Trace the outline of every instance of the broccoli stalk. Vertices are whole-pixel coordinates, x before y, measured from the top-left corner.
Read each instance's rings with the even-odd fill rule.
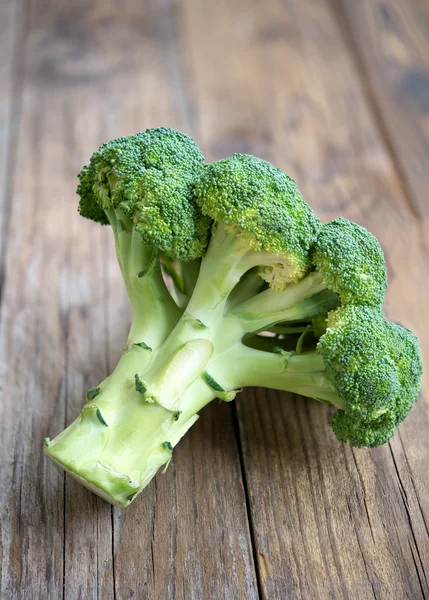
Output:
[[[154,471],[171,456],[171,449],[196,419],[197,410],[171,411],[143,401],[143,389],[138,374],[144,372],[155,350],[174,328],[182,312],[171,296],[162,277],[160,256],[167,256],[171,261],[185,260],[183,271],[188,288],[195,285],[199,257],[205,249],[211,223],[189,199],[193,179],[203,167],[203,157],[191,139],[176,131],[160,128],[127,138],[120,138],[101,147],[92,157],[89,165],[82,170],[78,190],[80,197],[79,211],[84,216],[102,224],[110,224],[114,235],[117,257],[128,293],[133,315],[131,329],[122,356],[112,374],[87,394],[87,402],[78,418],[63,432],[53,440],[45,439],[45,451],[60,465],[98,493],[116,503],[124,505],[130,501],[133,477],[123,472],[124,456],[120,453],[126,438],[126,473],[135,473],[131,456],[136,457],[139,485],[149,472]]]
[[[210,375],[217,381],[221,381],[227,388],[236,389],[250,386],[277,389],[309,397],[332,404],[342,409],[344,404],[336,390],[330,374],[326,372],[322,356],[315,352],[306,352],[298,355],[295,351],[270,352],[257,350],[240,344],[229,352],[225,353],[210,365]],[[229,368],[233,362],[234,369]]]
[[[114,235],[117,258],[126,287],[132,311],[132,324],[126,348],[131,350],[135,344],[143,343],[149,348],[158,347],[168,335],[180,317],[181,312],[168,291],[161,273],[158,251],[152,247],[144,244],[141,235],[137,233],[130,218],[118,209],[108,209],[106,213]]]
[[[156,404],[145,402],[140,392],[138,379],[131,378],[129,370],[118,365],[114,373],[115,383],[108,380],[106,386],[100,385],[100,393],[84,407],[79,417],[52,441],[46,440],[45,451],[55,462],[87,487],[111,503],[126,507],[152,478],[160,467],[170,461],[173,448],[198,418],[198,411],[214,397],[202,381],[200,386],[194,384],[193,389],[186,393],[182,400],[180,410],[172,411]]]
[[[79,418],[53,440],[46,440],[46,454],[109,502],[127,506],[164,464],[168,465],[174,447],[198,418],[199,411],[214,398],[230,402],[242,386],[257,385],[305,395],[337,407],[332,426],[338,438],[358,446],[384,444],[407,414],[418,394],[421,370],[417,341],[409,331],[387,322],[380,309],[387,284],[383,254],[376,239],[360,226],[340,218],[323,226],[303,200],[293,179],[263,160],[241,154],[204,166],[201,154],[191,139],[176,131],[160,128],[108,143],[95,153],[80,175],[80,214],[112,226],[119,261],[133,311],[133,323],[125,352],[111,376],[90,392]],[[175,303],[163,281],[160,264],[176,286]],[[272,337],[257,335],[265,331]]]
[[[188,303],[194,289],[198,277],[201,261],[199,258],[188,262],[182,262],[178,260],[174,260],[166,255],[161,255],[161,261],[162,269],[171,282],[170,288],[173,296],[178,306],[183,309]]]

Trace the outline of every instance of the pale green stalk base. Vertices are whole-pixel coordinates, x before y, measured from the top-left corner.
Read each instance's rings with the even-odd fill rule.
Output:
[[[170,461],[173,448],[198,418],[198,411],[216,395],[202,380],[182,397],[180,407],[175,412],[148,401],[135,388],[136,356],[142,349],[136,348],[121,360],[111,377],[101,383],[99,394],[84,407],[78,418],[52,441],[46,440],[45,451],[48,456],[87,487],[111,503],[126,507],[153,477],[161,466]]]
[[[171,458],[171,450],[161,445],[168,441],[173,447],[198,417],[192,407],[175,422],[173,412],[147,402],[135,388],[135,375],[145,371],[155,350],[165,339],[180,318],[181,312],[172,299],[163,280],[158,257],[152,248],[145,246],[140,235],[136,233],[129,218],[118,210],[105,211],[112,226],[118,260],[126,286],[133,313],[132,325],[124,353],[114,371],[99,387],[99,392],[83,409],[79,417],[64,431],[51,441],[46,441],[45,452],[59,465],[91,489],[109,501],[125,507],[153,476],[159,467]]]

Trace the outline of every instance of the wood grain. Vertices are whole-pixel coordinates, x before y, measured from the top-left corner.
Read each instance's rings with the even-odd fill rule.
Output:
[[[334,5],[350,44],[356,47],[359,67],[363,76],[368,82],[368,94],[373,104],[375,114],[380,122],[390,150],[405,181],[412,205],[417,214],[427,219],[429,215],[429,204],[428,197],[429,175],[427,167],[429,159],[429,67],[427,58],[429,54],[429,6],[427,0],[385,0],[379,1],[365,0],[358,2],[351,0],[334,0]]]
[[[274,162],[296,177],[307,201],[326,219],[342,214],[367,226],[382,241],[389,268],[389,288],[386,307],[389,317],[413,328],[421,337],[424,353],[428,355],[428,327],[423,321],[428,286],[427,253],[420,222],[404,197],[403,186],[368,103],[356,64],[328,2],[290,1],[198,3],[189,0],[185,3],[184,17],[194,103],[199,116],[199,135],[205,150],[216,158],[236,150],[255,153]],[[240,430],[262,592],[265,598],[420,598],[428,596],[429,545],[427,525],[429,521],[429,493],[426,474],[429,456],[427,387],[408,420],[390,444],[374,451],[352,450],[337,443],[330,429],[328,409],[302,399],[292,400],[288,395],[261,391],[245,393],[237,402]],[[198,50],[204,45],[204,59]]]
[[[13,160],[15,152],[15,144],[21,99],[25,33],[26,25],[24,0],[4,0],[0,5],[0,147],[0,180],[2,184],[0,191],[0,295],[3,276],[3,269],[6,245],[7,225],[9,210],[11,176],[13,169]]]
[[[201,598],[258,598],[256,582],[249,547],[244,491],[241,484],[241,471],[232,423],[231,407],[214,405],[206,408],[196,430],[184,438],[174,463],[163,477],[158,475],[148,494],[144,494],[139,503],[134,503],[126,513],[117,513],[115,533],[123,536],[115,562],[117,589],[121,598],[191,598],[197,600]],[[135,572],[142,574],[135,579]]]
[[[126,516],[59,474],[41,455],[41,439],[57,432],[78,414],[86,390],[104,377],[117,360],[129,326],[129,310],[109,231],[81,219],[76,213],[76,174],[101,142],[159,124],[184,128],[189,114],[169,30],[175,27],[170,5],[126,1],[118,14],[116,2],[33,2],[30,10],[26,76],[9,234],[1,340],[2,356],[7,357],[2,376],[2,389],[7,391],[3,409],[2,444],[7,450],[2,511],[6,525],[3,530],[3,593],[6,598],[129,598],[191,597],[256,598],[257,594],[243,486],[231,408],[220,412],[206,411],[185,444],[176,450],[173,465],[164,477],[160,475]]]
[[[67,232],[61,232],[64,226],[62,210],[56,212],[52,199],[63,200],[62,178],[51,172],[50,150],[39,131],[46,125],[58,127],[54,117],[44,111],[45,96],[42,91],[34,103],[32,96],[33,91],[27,88],[23,100],[24,107],[21,125],[26,134],[19,139],[8,239],[0,342],[2,361],[1,384],[2,391],[1,416],[2,475],[1,514],[4,518],[2,530],[2,563],[3,567],[2,590],[6,598],[60,597],[63,583],[63,477],[46,466],[41,453],[40,439],[48,435],[48,426],[61,427],[64,422],[64,345],[57,291],[60,287]],[[34,236],[35,231],[44,234]]]
[[[247,390],[234,405],[209,406],[175,451],[173,462],[126,512],[114,509],[56,471],[41,454],[41,438],[54,435],[78,414],[85,392],[114,368],[130,322],[129,307],[108,231],[78,217],[76,210],[76,174],[100,142],[160,124],[183,129],[195,137],[210,160],[238,152],[252,152],[282,167],[296,178],[306,199],[324,219],[344,215],[368,227],[382,242],[389,270],[387,316],[419,332],[425,356],[429,356],[429,327],[424,320],[429,285],[425,172],[418,165],[427,158],[425,92],[427,18],[423,0],[351,3],[346,0],[234,0],[126,0],[119,5],[115,0],[75,1],[31,0],[28,7],[17,0],[7,0],[0,9],[3,87],[0,93],[0,175],[8,171],[11,209],[7,224],[4,291],[0,327],[0,387],[2,563],[2,599],[219,599],[417,599],[429,597],[428,389],[426,376],[422,396],[390,444],[368,452],[339,444],[330,430],[330,410],[303,398],[261,390]]]

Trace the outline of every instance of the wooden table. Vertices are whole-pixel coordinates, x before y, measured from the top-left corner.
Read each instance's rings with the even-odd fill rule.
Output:
[[[41,440],[58,432],[79,413],[85,391],[104,377],[115,364],[129,324],[129,309],[116,261],[110,232],[80,218],[76,211],[76,174],[101,142],[157,125],[177,127],[194,136],[210,161],[238,151],[256,154],[282,167],[296,178],[306,199],[325,221],[341,214],[368,227],[380,239],[388,260],[389,280],[386,309],[389,318],[418,331],[426,357],[429,350],[429,0],[251,0],[2,0],[0,7],[0,200],[2,296],[1,323],[1,429],[2,599],[271,599],[429,599],[429,424],[427,387],[391,443],[371,451],[354,449],[336,442],[330,427],[330,409],[309,400],[261,390],[246,391],[234,404],[209,406],[175,452],[172,466],[155,480],[126,512],[112,507],[59,473],[42,455]]]

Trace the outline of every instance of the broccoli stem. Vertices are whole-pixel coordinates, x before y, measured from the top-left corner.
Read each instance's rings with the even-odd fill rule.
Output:
[[[171,410],[178,410],[182,397],[186,390],[203,372],[213,353],[213,345],[208,339],[198,338],[186,341],[164,364],[154,359],[155,367],[151,364],[146,372],[142,381],[145,397],[149,401],[157,403]],[[163,354],[164,348],[162,347],[156,358]]]
[[[258,272],[258,269],[254,268],[243,275],[239,282],[232,291],[227,301],[226,310],[229,312],[236,306],[240,305],[250,298],[259,293],[265,282],[263,281]]]
[[[335,307],[338,301],[336,295],[327,290],[317,293],[312,297],[306,298],[308,291],[306,286],[300,286],[300,282],[296,284],[291,284],[282,292],[273,292],[283,299],[283,310],[280,303],[275,305],[271,303],[273,311],[270,306],[267,312],[256,313],[252,310],[253,299],[246,302],[236,307],[225,316],[217,328],[213,338],[213,342],[217,352],[225,352],[238,341],[242,340],[245,336],[269,329],[278,322],[287,322],[304,321],[321,312],[325,312]],[[266,295],[265,290],[257,296]],[[259,306],[259,298],[257,303]]]
[[[296,283],[289,284],[284,291],[276,291],[270,288],[252,297],[234,308],[230,313],[241,322],[245,333],[260,331],[271,325],[285,321],[297,321],[317,314],[335,307],[338,302],[336,295],[327,290],[320,274],[312,271],[308,276]]]
[[[181,263],[183,280],[184,284],[184,293],[188,299],[191,297],[197,281],[201,264],[201,260],[202,259],[198,258],[193,260]]]
[[[232,291],[246,273],[255,267],[268,266],[277,267],[281,261],[287,261],[267,252],[253,249],[245,232],[236,232],[223,223],[217,223],[213,228],[212,236],[206,253],[202,260],[198,278],[195,288],[186,310],[187,314],[192,317],[200,320],[208,326],[214,325],[225,312],[225,306],[229,300]]]
[[[152,348],[156,348],[163,342],[180,318],[181,312],[172,298],[164,282],[157,253],[153,248],[145,245],[139,233],[134,229],[132,221],[122,211],[112,209],[106,211],[114,236],[117,257],[126,287],[133,314],[132,323],[129,335],[128,347],[135,343],[143,342]]]
[[[188,303],[194,289],[197,280],[201,262],[201,259],[195,259],[187,262],[183,262],[173,259],[163,254],[161,256],[161,261],[162,267],[169,277],[170,277],[173,284],[173,295],[178,306],[183,309]]]
[[[228,233],[223,224],[219,224],[214,228],[211,240],[206,253],[202,260],[198,278],[192,295],[186,310],[187,315],[193,318],[201,320],[206,326],[213,326],[223,314],[225,305],[231,292],[242,276],[249,269],[242,265],[249,250],[248,245],[237,235]]]
[[[116,210],[107,212],[114,234],[117,254],[133,311],[133,320],[126,352],[111,375],[88,397],[89,401],[76,421],[46,446],[45,450],[55,461],[109,501],[126,506],[154,475],[161,465],[170,462],[172,449],[196,420],[198,411],[214,398],[231,399],[236,389],[246,385],[262,385],[315,397],[330,402],[338,402],[333,386],[324,371],[319,356],[305,353],[296,358],[289,354],[275,355],[247,348],[241,342],[243,336],[279,322],[299,320],[333,307],[337,301],[336,296],[327,291],[318,273],[312,273],[302,282],[289,285],[284,292],[261,292],[249,300],[247,282],[237,293],[238,304],[226,315],[230,293],[245,273],[261,260],[262,253],[251,250],[242,236],[229,233],[223,225],[217,228],[199,270],[199,275],[185,313],[179,318],[181,312],[172,299],[163,281],[158,253],[145,245],[128,218]],[[250,290],[255,289],[255,281],[251,281]]]
[[[249,334],[243,338],[243,343],[247,346],[255,349],[262,350],[268,352],[272,352],[274,347],[279,347],[283,348],[285,344],[285,340],[279,339],[274,335],[270,336]],[[286,350],[294,350],[296,346],[296,340],[294,344],[293,342],[290,347],[284,348]]]
[[[228,315],[222,316],[227,305],[220,290],[224,284],[228,288],[232,286],[232,280],[226,284],[218,282],[217,287],[211,286],[207,275],[212,271],[210,245],[207,255],[203,258],[198,281],[187,309],[172,332],[154,355],[143,380],[147,398],[168,408],[175,407],[178,399],[192,382],[204,372],[214,350],[216,355],[225,352],[242,340],[246,334],[261,330],[280,321],[299,320],[333,308],[337,303],[337,296],[326,290],[321,278],[317,273],[310,274],[304,281],[290,285],[282,292],[265,291],[235,307]],[[234,282],[238,271],[230,265],[238,263],[236,257],[231,260],[229,269],[217,269],[224,274],[235,272]],[[224,245],[237,237],[221,231]],[[193,352],[193,346],[198,343],[200,348],[207,346],[203,352]],[[256,314],[255,309],[261,309],[266,305],[269,311]],[[186,361],[179,357],[187,357]],[[217,281],[217,274],[213,279]]]
[[[305,332],[307,328],[307,326],[303,325],[302,326],[296,325],[292,325],[288,326],[276,325],[278,326],[273,326],[269,328],[269,331],[278,335],[292,335],[300,333]]]
[[[172,449],[197,419],[199,410],[214,398],[231,399],[236,389],[248,385],[261,385],[285,390],[338,404],[338,399],[329,378],[324,372],[320,356],[304,353],[296,358],[290,354],[277,355],[246,348],[241,342],[243,335],[261,320],[247,319],[239,312],[219,315],[209,328],[196,317],[185,313],[162,344],[151,351],[135,345],[122,357],[112,375],[100,384],[96,394],[91,394],[80,416],[62,433],[45,447],[45,451],[60,465],[105,499],[121,506],[127,506],[152,478],[161,465],[170,462]],[[124,244],[124,238],[118,240],[121,264],[132,304],[146,299],[140,290],[160,292],[153,269],[140,279],[133,276],[141,255],[149,266],[152,260],[143,245],[136,245],[131,230],[129,244]],[[137,331],[145,333],[145,340],[151,341],[151,324],[145,321],[146,317],[154,318],[150,305],[145,313],[137,306]],[[291,304],[308,292],[295,292],[285,296]],[[308,313],[309,306],[301,307],[288,308],[294,315]],[[115,233],[118,238],[126,231],[126,223]],[[162,325],[158,316],[154,325],[158,328]],[[204,308],[206,314],[210,307],[207,303]],[[149,366],[147,357],[152,354]],[[194,294],[198,293],[198,282]]]
[[[118,366],[113,374],[100,385],[100,392],[85,406],[77,419],[52,441],[47,441],[45,451],[56,463],[76,477],[79,481],[110,502],[124,507],[128,505],[136,494],[142,490],[162,465],[170,461],[173,448],[198,418],[198,411],[215,397],[214,391],[201,380],[184,394],[176,410],[172,411],[159,405],[148,402],[136,388],[135,377],[137,364],[137,348],[134,355],[130,352]]]
[[[180,301],[185,295],[185,285],[182,273],[182,263],[169,257],[165,255],[161,255],[161,261],[162,267],[167,274],[171,279],[175,289],[176,293],[180,296]]]
[[[221,352],[238,342],[246,333],[254,332],[281,321],[296,320],[333,308],[337,302],[336,295],[327,291],[320,275],[316,273],[310,274],[304,281],[289,285],[284,292],[267,290],[235,307],[228,318],[224,318],[230,293],[247,271],[256,264],[264,263],[265,253],[252,250],[244,236],[229,232],[223,224],[219,224],[214,232],[206,254],[202,259],[197,282],[186,310],[174,329],[153,357],[144,379],[147,397],[167,407],[173,407],[188,385],[204,371],[212,353],[202,352],[194,365],[177,359],[181,352],[185,357],[192,341],[213,341],[216,349],[218,344]],[[170,398],[168,393],[174,388],[174,395]],[[185,371],[189,371],[189,377],[184,376]]]
[[[184,313],[165,341],[153,355],[149,368],[145,375],[143,384],[146,388],[146,397],[167,407],[176,405],[176,399],[181,397],[189,385],[204,372],[207,363],[211,356],[213,347],[210,341],[214,334],[216,326],[223,316],[228,296],[247,268],[243,266],[243,256],[249,252],[248,247],[238,235],[232,235],[227,232],[224,226],[220,225],[214,233],[206,254],[202,260],[197,281],[190,300]],[[199,352],[192,352],[196,342],[203,351]],[[154,327],[158,326],[159,318],[155,318]]]
[[[207,369],[211,376],[226,390],[231,390],[249,386],[262,387],[281,390],[329,402],[338,407],[342,407],[343,403],[336,390],[331,378],[325,369],[322,356],[314,351],[297,354],[293,352],[271,353],[247,347],[240,343],[216,358],[208,364]]]

